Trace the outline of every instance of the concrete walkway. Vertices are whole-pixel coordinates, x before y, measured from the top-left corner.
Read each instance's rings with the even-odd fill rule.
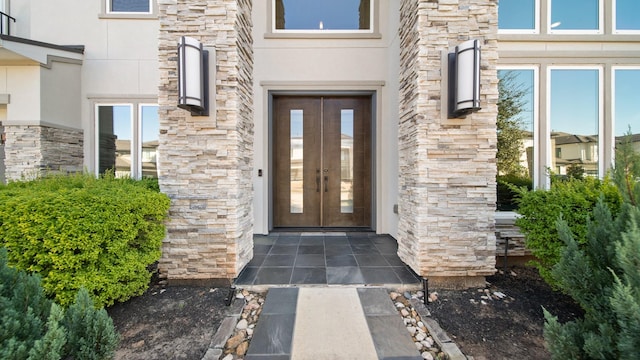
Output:
[[[386,289],[370,287],[363,288],[349,287],[332,288],[328,287],[316,288],[270,288],[245,359],[250,360],[279,360],[288,359],[299,360],[312,359],[316,360],[333,359],[398,359],[417,360],[422,359],[390,298]]]

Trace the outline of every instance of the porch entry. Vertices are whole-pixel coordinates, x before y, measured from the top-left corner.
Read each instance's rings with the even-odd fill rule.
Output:
[[[371,172],[371,135],[372,113],[370,96],[273,96],[273,108],[274,144],[273,148],[274,182],[274,227],[371,227]]]

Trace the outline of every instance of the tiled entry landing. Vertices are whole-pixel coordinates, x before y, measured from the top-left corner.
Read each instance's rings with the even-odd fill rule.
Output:
[[[397,256],[397,243],[391,236],[365,232],[329,233],[293,233],[284,232],[270,234],[266,236],[258,235],[254,236],[254,257],[241,273],[236,281],[237,285],[381,285],[419,285],[420,281],[415,275]]]

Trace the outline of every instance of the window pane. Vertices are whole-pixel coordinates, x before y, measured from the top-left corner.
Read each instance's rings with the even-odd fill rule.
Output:
[[[535,0],[500,0],[498,12],[499,16],[498,21],[499,29],[504,30],[532,30],[536,28],[535,9]]]
[[[616,25],[615,23],[616,30],[640,30],[640,1],[636,0],[616,0],[615,12],[616,16]]]
[[[111,5],[110,12],[137,12],[150,13],[150,0],[111,0]]]
[[[354,120],[354,109],[342,109],[341,112],[341,193],[340,197],[341,213],[353,213],[354,202],[353,175],[354,148],[353,144]]]
[[[593,176],[598,176],[599,107],[599,74],[597,69],[556,69],[551,71],[551,85],[550,114],[552,157],[551,169],[558,175],[578,177],[586,175]]]
[[[303,151],[303,110],[298,110],[292,109],[290,112],[290,203],[290,213],[303,213],[304,198],[303,193],[304,186],[303,177],[304,172],[303,165],[304,156]]]
[[[640,94],[637,90],[637,87],[640,82],[640,69],[619,69],[615,71],[615,117],[614,121],[615,129],[616,143],[623,140],[623,136],[628,134],[630,128],[633,135],[631,139],[636,150],[640,153],[640,111],[637,105],[640,103]]]
[[[551,30],[599,30],[599,0],[551,0]]]
[[[289,30],[369,30],[371,22],[370,7],[370,0],[275,0],[275,28]]]
[[[535,144],[534,140],[535,104],[535,73],[533,69],[507,69],[498,71],[499,82],[498,147],[497,163],[498,167],[498,200],[497,209],[503,211],[510,211],[516,209],[516,203],[514,199],[515,194],[508,189],[507,183],[532,188],[533,184]]]
[[[132,137],[131,127],[132,107],[125,105],[119,106],[98,106],[98,125],[99,137],[98,141],[99,173],[103,174],[108,170],[115,170],[116,177],[131,177],[132,159],[131,153]]]
[[[158,106],[141,106],[141,136],[142,140],[141,157],[141,171],[142,177],[150,177],[157,178],[157,152],[159,136]]]

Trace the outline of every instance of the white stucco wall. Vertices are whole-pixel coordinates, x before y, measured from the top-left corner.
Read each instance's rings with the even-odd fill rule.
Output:
[[[272,206],[269,202],[269,192],[271,187],[269,170],[269,115],[268,92],[281,90],[318,91],[327,92],[345,90],[376,90],[376,117],[374,121],[377,148],[374,152],[376,159],[376,200],[374,221],[378,233],[389,233],[393,235],[397,232],[397,215],[393,214],[393,207],[397,202],[397,151],[398,87],[399,49],[397,31],[399,12],[397,1],[381,0],[378,9],[378,18],[380,38],[329,38],[275,38],[265,35],[269,29],[269,1],[254,1],[253,16],[254,57],[255,154],[254,189],[255,233],[266,234],[269,229],[269,212]],[[263,169],[263,176],[258,178],[258,169]]]
[[[94,130],[94,103],[99,102],[125,102],[129,100],[149,99],[157,98],[158,88],[158,19],[153,17],[131,18],[116,18],[104,15],[103,2],[98,0],[67,0],[62,3],[48,0],[13,0],[9,6],[11,15],[18,19],[12,30],[12,35],[38,41],[61,45],[83,45],[85,50],[79,78],[81,89],[78,97],[79,119],[68,125],[84,129],[84,152],[85,165],[91,172],[94,168],[95,143],[93,138]],[[67,96],[61,95],[51,99],[47,99],[43,111],[47,109],[51,101],[68,101]],[[43,114],[43,120],[48,121],[52,114]],[[73,13],[71,21],[69,13]]]

